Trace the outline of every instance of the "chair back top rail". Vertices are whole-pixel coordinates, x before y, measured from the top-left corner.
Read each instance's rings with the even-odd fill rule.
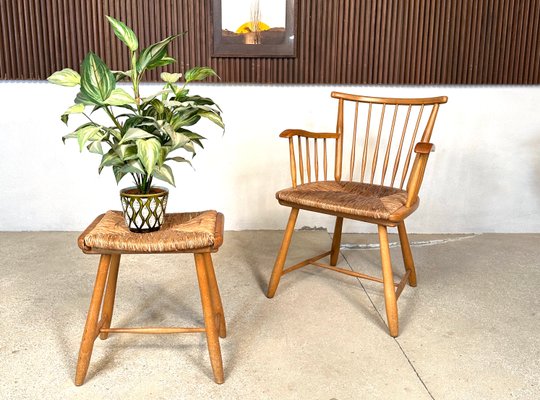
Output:
[[[331,97],[338,99],[360,102],[378,104],[390,104],[413,105],[427,105],[442,104],[446,103],[448,99],[447,96],[441,96],[425,98],[396,98],[374,97],[350,94],[339,92],[334,91],[331,93]]]

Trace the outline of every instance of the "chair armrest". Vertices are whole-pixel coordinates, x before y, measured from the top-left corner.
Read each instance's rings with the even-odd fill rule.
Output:
[[[418,154],[428,154],[435,151],[435,147],[434,144],[427,142],[419,142],[415,145],[414,152]]]
[[[408,197],[405,206],[410,207],[417,201],[419,192],[423,179],[426,167],[430,152],[434,152],[435,148],[432,143],[424,142],[418,142],[415,146],[414,150],[416,154],[407,187]]]
[[[321,139],[337,139],[340,135],[337,133],[319,133],[311,132],[299,129],[287,129],[282,132],[279,136],[282,138],[290,138],[294,136],[300,136],[308,138]]]

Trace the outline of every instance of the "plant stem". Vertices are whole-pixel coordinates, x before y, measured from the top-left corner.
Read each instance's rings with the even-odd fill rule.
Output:
[[[134,96],[139,114],[140,114],[141,110],[140,105],[141,103],[139,87],[139,83],[142,76],[138,74],[137,69],[137,57],[136,52],[133,51],[131,54],[132,74],[132,82],[134,94]]]
[[[95,125],[100,125],[98,124],[91,119],[86,113],[83,113],[83,114],[91,123]]]
[[[116,127],[120,130],[120,134],[122,130],[122,127],[112,112],[109,108],[110,107],[105,106],[104,109],[114,123]]]
[[[103,131],[103,127],[102,127],[94,121],[85,113],[82,114],[90,121],[90,122],[96,126],[100,126]],[[106,139],[104,141],[112,147],[112,144],[110,140]],[[105,131],[104,136],[106,133]]]

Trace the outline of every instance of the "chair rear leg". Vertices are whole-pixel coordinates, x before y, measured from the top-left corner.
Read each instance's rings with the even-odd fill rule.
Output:
[[[389,332],[392,337],[397,337],[399,332],[398,315],[397,302],[393,277],[387,231],[386,226],[378,225],[378,229],[380,244],[380,250],[382,266],[383,279],[384,289],[385,305],[388,324]]]
[[[299,211],[300,210],[296,208],[292,208],[288,221],[284,236],[272,273],[269,283],[267,294],[267,298],[272,298],[275,294],[282,274],[284,265],[296,222]]]
[[[398,226],[398,231],[404,263],[406,270],[410,272],[408,280],[411,287],[416,287],[417,283],[416,273],[412,254],[404,222],[403,220]]]
[[[330,258],[330,266],[336,266],[340,252],[341,236],[342,233],[343,219],[342,217],[337,217],[336,220],[335,226],[332,243]]]
[[[117,282],[118,273],[121,254],[113,254],[111,258],[107,282],[103,303],[101,315],[103,322],[102,328],[106,329],[110,328],[114,306]],[[104,340],[108,338],[108,332],[102,332],[99,339]]]
[[[86,376],[93,349],[95,339],[97,338],[99,332],[98,321],[107,274],[111,258],[111,255],[103,254],[101,256],[93,292],[81,343],[78,359],[75,381],[75,385],[79,386],[83,384]]]

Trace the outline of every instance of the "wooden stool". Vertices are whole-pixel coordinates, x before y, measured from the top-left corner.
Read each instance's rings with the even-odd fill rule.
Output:
[[[75,384],[79,386],[83,384],[86,376],[95,340],[99,335],[102,340],[107,339],[109,333],[127,333],[156,334],[205,332],[215,381],[220,384],[224,382],[224,378],[219,337],[226,338],[226,328],[222,304],[212,262],[211,253],[217,252],[223,241],[223,215],[215,211],[167,214],[162,228],[156,232],[142,234],[130,232],[126,226],[121,211],[109,211],[99,216],[79,237],[78,244],[84,253],[101,255],[95,283],[81,343],[76,373]],[[155,327],[125,328],[110,328],[115,297],[117,277],[121,254],[156,254],[158,253],[194,253],[195,262],[204,318],[204,327],[177,328]]]

